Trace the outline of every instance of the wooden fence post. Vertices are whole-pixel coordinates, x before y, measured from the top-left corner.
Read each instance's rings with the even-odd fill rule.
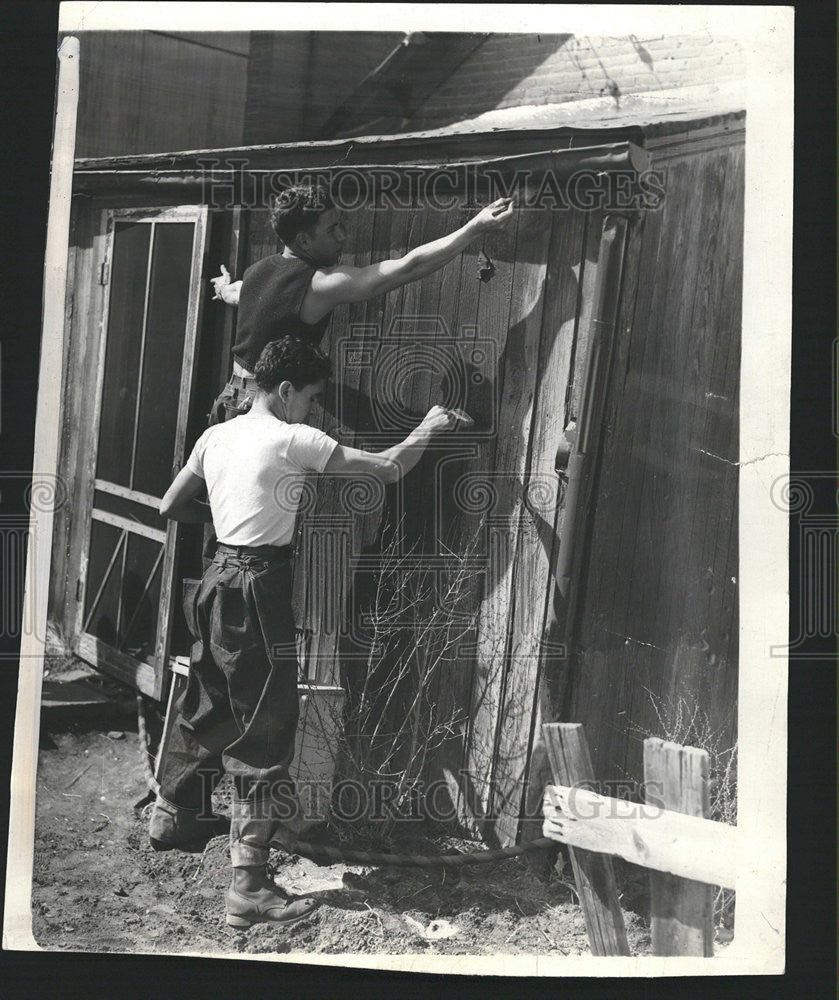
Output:
[[[661,872],[651,871],[651,951],[657,955],[686,955],[708,957],[713,956],[713,886]],[[647,802],[669,810],[706,818],[709,814],[708,755],[706,751],[649,737],[644,743],[644,765],[645,797]]]
[[[612,859],[608,855],[568,847],[579,897],[585,920],[592,954],[599,956],[630,955],[623,917],[618,898]],[[570,786],[594,780],[593,768],[582,724],[550,723],[542,726],[555,784]]]

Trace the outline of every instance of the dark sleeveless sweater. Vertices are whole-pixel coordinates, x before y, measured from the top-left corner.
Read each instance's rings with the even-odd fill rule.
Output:
[[[299,316],[303,300],[310,286],[315,269],[303,260],[276,254],[258,261],[245,271],[240,292],[235,340],[232,351],[235,360],[252,372],[263,348],[271,341],[290,334],[318,346],[330,318],[330,313],[314,324],[304,323]]]

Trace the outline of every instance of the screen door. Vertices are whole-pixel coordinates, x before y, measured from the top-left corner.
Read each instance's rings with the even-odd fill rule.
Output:
[[[100,282],[106,286],[99,361],[98,405],[93,423],[89,456],[89,532],[81,566],[77,653],[150,696],[161,698],[168,652],[177,525],[159,517],[159,502],[183,462],[201,291],[201,270],[208,225],[207,209],[201,206],[155,209],[109,211],[106,260],[101,264]]]

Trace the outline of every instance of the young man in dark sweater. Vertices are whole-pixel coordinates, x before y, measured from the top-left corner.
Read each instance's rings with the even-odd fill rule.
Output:
[[[318,346],[335,306],[375,298],[435,272],[489,230],[502,227],[513,217],[513,199],[501,198],[481,210],[459,230],[409,251],[406,255],[357,268],[339,263],[346,235],[344,216],[333,203],[325,186],[300,184],[287,188],[278,196],[271,212],[271,226],[284,246],[282,252],[260,260],[247,269],[242,280],[234,283],[224,266],[220,277],[212,279],[217,298],[238,308],[236,337],[233,347],[233,375],[215,405],[211,423],[248,411],[254,393],[253,368],[262,348],[270,341],[289,334]]]
[[[356,268],[339,263],[346,236],[343,219],[324,186],[296,185],[281,192],[271,211],[271,225],[284,246],[283,252],[261,259],[246,270],[243,281],[231,283],[225,268],[222,277],[214,279],[217,296],[238,309],[232,376],[215,403],[210,418],[211,426],[249,412],[258,389],[254,373],[257,360],[267,343],[291,335],[315,347],[320,343],[333,309],[340,304],[371,299],[429,275],[455,257],[483,234],[506,224],[513,215],[513,199],[499,199],[476,214],[466,225],[442,238],[416,248],[402,257]],[[158,847],[179,847],[213,834],[216,828],[212,821],[193,822],[189,811],[169,815],[158,807],[153,816],[151,836]],[[211,815],[209,796],[220,772],[220,758],[203,760],[203,778],[197,760],[182,759],[183,772],[178,801]],[[207,524],[205,535],[205,568],[212,562],[217,548],[213,524]]]

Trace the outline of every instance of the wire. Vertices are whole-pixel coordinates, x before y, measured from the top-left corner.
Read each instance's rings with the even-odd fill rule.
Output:
[[[145,781],[148,789],[145,795],[134,804],[134,810],[138,815],[146,805],[153,801],[159,790],[159,786],[150,763],[149,741],[143,697],[139,692],[136,697],[138,736],[139,740],[139,750]]]
[[[283,849],[288,853],[298,854],[324,866],[338,862],[384,867],[453,868],[488,864],[555,846],[557,842],[552,839],[542,837],[524,844],[499,849],[431,856],[410,853],[404,854],[362,851],[296,840],[283,843]],[[136,699],[140,753],[144,774],[150,792],[134,806],[136,811],[153,799],[159,788],[149,761],[149,742],[142,694],[137,694]]]
[[[556,840],[542,837],[524,844],[497,849],[435,856],[372,852],[334,847],[296,840],[283,843],[283,849],[322,864],[333,864],[339,862],[370,865],[377,867],[413,867],[426,868],[445,867],[450,868],[471,866],[492,863],[557,845]]]

